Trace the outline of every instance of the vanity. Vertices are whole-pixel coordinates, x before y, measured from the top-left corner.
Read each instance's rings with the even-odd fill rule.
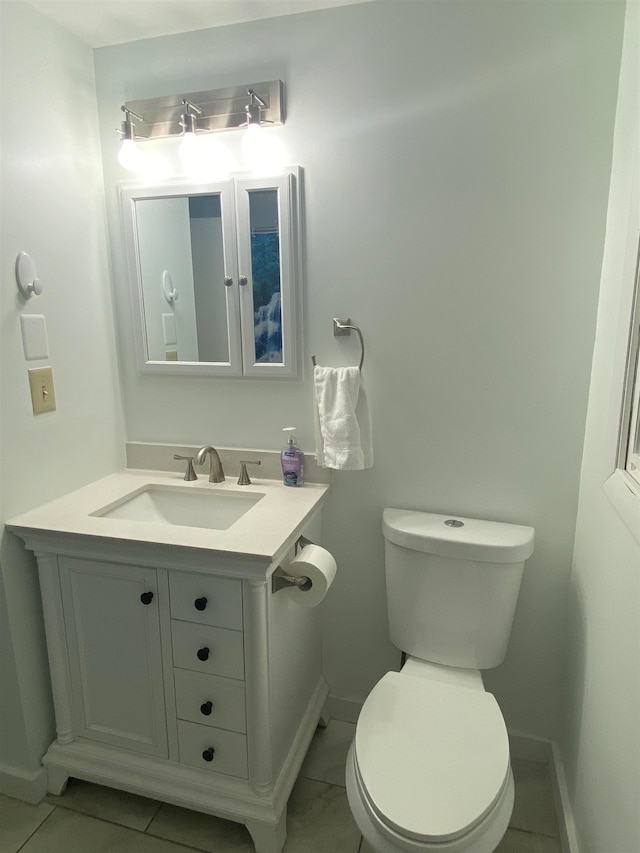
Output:
[[[37,556],[55,708],[57,737],[44,757],[50,793],[61,794],[70,775],[246,824],[258,853],[280,853],[286,836],[286,805],[329,692],[321,671],[321,643],[317,608],[304,607],[272,582],[274,572],[289,565],[301,537],[320,543],[322,501],[328,486],[310,483],[299,489],[286,488],[278,481],[260,480],[252,484],[187,482],[177,473],[125,469],[6,523]]]

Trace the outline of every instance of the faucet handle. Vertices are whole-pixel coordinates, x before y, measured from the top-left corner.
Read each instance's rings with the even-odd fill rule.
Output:
[[[183,456],[178,454],[174,454],[173,459],[176,460],[187,461],[187,467],[185,475],[183,480],[189,481],[193,481],[198,479],[197,475],[193,467],[193,461],[194,457],[190,456]]]
[[[261,460],[239,460],[241,467],[239,478],[237,482],[238,485],[247,485],[252,484],[248,474],[246,466],[249,464],[261,465]]]

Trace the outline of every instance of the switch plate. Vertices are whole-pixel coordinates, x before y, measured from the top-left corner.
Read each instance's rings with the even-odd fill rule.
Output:
[[[55,392],[53,382],[52,367],[47,367],[33,368],[28,370],[34,416],[44,413],[56,410]]]
[[[168,346],[177,344],[177,338],[175,316],[172,314],[164,314],[163,312],[162,317],[164,340],[165,345]]]
[[[25,359],[30,360],[44,359],[49,357],[48,341],[47,334],[46,323],[44,315],[22,314],[20,318]]]

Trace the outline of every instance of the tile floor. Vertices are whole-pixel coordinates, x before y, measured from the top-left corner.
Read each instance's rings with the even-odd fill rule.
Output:
[[[244,826],[118,791],[71,779],[64,794],[59,797],[50,795],[37,806],[0,796],[0,853],[161,853],[187,853],[192,850],[207,853],[254,853],[250,838]],[[289,802],[285,853],[373,853],[362,837],[351,816],[346,798],[344,772],[346,753],[354,731],[352,724],[333,720],[327,729],[318,729]],[[562,853],[548,773],[542,765],[516,759],[512,761],[516,785],[516,798],[511,826],[495,853]]]

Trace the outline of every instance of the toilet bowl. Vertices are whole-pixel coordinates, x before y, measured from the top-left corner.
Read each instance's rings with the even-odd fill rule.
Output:
[[[388,672],[376,685],[363,706],[347,761],[347,792],[351,810],[363,834],[375,850],[384,853],[440,851],[448,853],[489,853],[495,849],[507,828],[513,806],[514,788],[509,759],[508,737],[503,719],[494,697],[482,689],[431,677],[434,665],[426,664],[430,672],[424,676],[417,676],[415,662],[411,674]]]
[[[515,798],[506,725],[494,696],[484,690],[480,669],[496,667],[504,659],[525,559],[533,552],[533,528],[401,510],[384,510],[383,523],[389,619],[392,641],[409,655],[401,672],[387,672],[365,700],[347,760],[346,781],[349,805],[360,830],[376,853],[490,853],[496,849],[508,826]]]

